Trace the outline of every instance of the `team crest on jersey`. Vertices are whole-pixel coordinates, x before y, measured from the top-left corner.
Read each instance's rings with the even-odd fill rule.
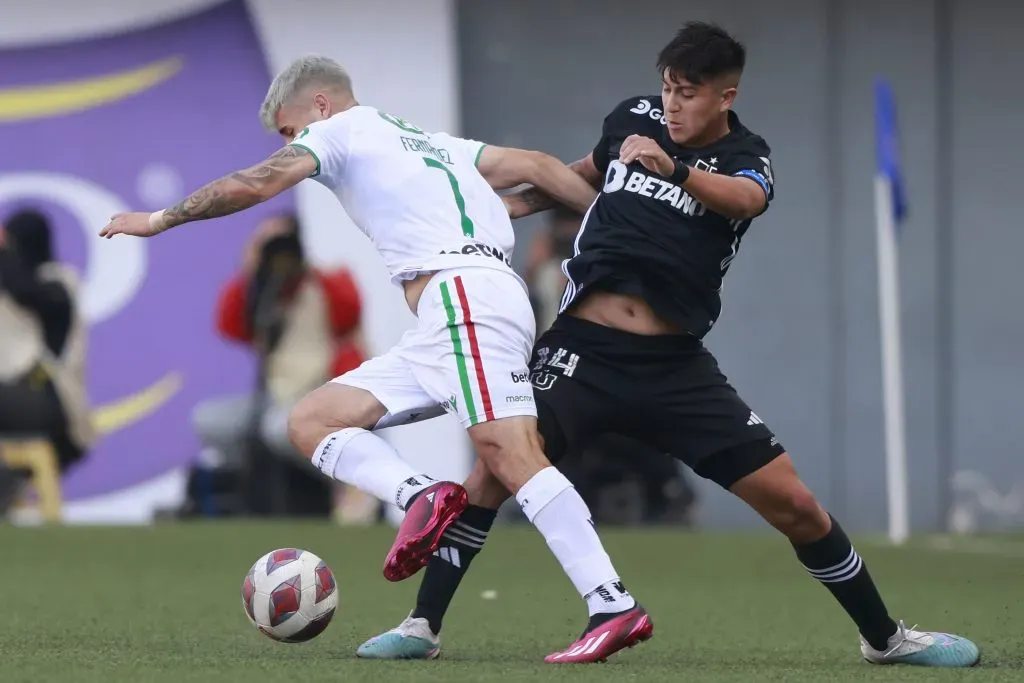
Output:
[[[397,116],[383,112],[378,111],[379,116],[386,121],[407,132],[419,135],[425,135],[424,131],[405,120]]]
[[[711,173],[717,172],[717,165],[718,161],[717,157],[713,157],[708,161],[699,158],[693,165],[695,169]]]

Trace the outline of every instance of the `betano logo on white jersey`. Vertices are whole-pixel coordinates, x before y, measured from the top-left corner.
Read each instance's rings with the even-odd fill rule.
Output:
[[[484,144],[443,133],[428,133],[402,119],[366,106],[357,106],[309,126],[291,143],[312,153],[319,164],[314,179],[332,190],[354,223],[372,242],[382,256],[395,283],[414,277],[416,273],[470,265],[510,270],[514,242],[513,228],[504,204],[475,167]]]

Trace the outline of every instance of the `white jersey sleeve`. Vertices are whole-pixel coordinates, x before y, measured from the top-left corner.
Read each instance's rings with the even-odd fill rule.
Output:
[[[290,145],[304,149],[312,155],[317,163],[316,169],[311,177],[332,189],[337,188],[343,180],[346,171],[350,148],[351,126],[345,117],[333,117],[332,118],[312,123],[296,136]]]

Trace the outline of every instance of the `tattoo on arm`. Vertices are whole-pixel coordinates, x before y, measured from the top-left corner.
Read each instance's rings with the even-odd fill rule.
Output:
[[[194,192],[177,205],[165,210],[163,216],[167,229],[187,222],[224,216],[249,208],[273,196],[287,187],[282,185],[295,176],[295,168],[303,157],[309,156],[309,152],[303,148],[287,145],[259,164],[248,169],[230,174],[208,184]]]
[[[555,207],[558,203],[555,199],[544,193],[535,187],[530,187],[518,193],[518,200],[521,204],[527,215],[547,210]]]

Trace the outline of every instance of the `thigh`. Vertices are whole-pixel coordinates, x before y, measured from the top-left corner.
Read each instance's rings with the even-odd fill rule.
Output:
[[[538,338],[531,361],[531,379],[537,404],[538,428],[544,441],[545,452],[550,462],[557,463],[568,453],[579,453],[597,436],[619,422],[621,408],[618,388],[624,379],[614,371],[592,357],[584,341],[562,331],[550,330]]]
[[[784,451],[774,434],[738,394],[721,371],[713,355],[701,346],[665,366],[657,381],[650,384],[644,403],[644,432],[649,443],[683,461],[698,474],[728,488],[739,479],[765,465]]]
[[[678,474],[680,467],[678,460],[671,455],[651,445],[634,434],[610,433],[599,436],[591,445],[591,449],[612,470],[629,472],[651,480],[668,481]]]
[[[465,428],[509,417],[536,417],[536,409],[529,377],[528,362],[535,329],[534,316],[526,293],[518,278],[511,273],[483,268],[469,268],[441,272],[430,281],[422,294],[417,311],[421,333],[416,343],[402,345],[399,353],[420,387],[446,411],[455,416]]]

